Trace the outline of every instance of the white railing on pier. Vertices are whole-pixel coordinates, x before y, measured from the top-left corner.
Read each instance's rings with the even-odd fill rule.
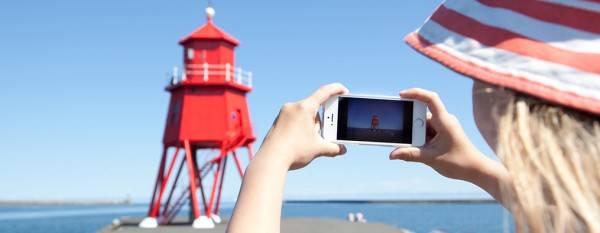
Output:
[[[235,67],[230,65],[229,63],[225,64],[211,64],[206,63],[202,64],[190,64],[184,67],[184,68],[180,73],[177,67],[173,67],[173,73],[171,81],[171,84],[176,84],[187,80],[191,76],[195,76],[196,79],[201,77],[201,80],[206,82],[218,80],[219,81],[234,82],[241,85],[252,87],[252,72],[243,70],[241,67]]]

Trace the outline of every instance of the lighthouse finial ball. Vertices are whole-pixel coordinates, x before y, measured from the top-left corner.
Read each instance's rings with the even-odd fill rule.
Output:
[[[207,17],[212,18],[214,17],[215,13],[215,9],[211,7],[207,7],[205,11],[205,12],[207,16]]]

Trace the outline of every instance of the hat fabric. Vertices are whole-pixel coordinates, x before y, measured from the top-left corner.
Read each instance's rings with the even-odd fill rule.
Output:
[[[405,39],[410,46],[427,56],[460,73],[491,84],[502,86],[564,106],[600,115],[600,0],[446,0],[439,7],[420,29],[408,35]]]

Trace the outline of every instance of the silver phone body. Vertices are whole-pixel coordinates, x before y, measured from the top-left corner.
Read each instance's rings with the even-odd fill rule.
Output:
[[[357,95],[351,94],[335,96],[329,99],[323,106],[323,115],[321,120],[323,124],[322,135],[325,140],[342,144],[354,144],[399,147],[419,147],[425,145],[426,127],[426,111],[427,107],[425,103],[414,99],[407,99],[395,96]]]

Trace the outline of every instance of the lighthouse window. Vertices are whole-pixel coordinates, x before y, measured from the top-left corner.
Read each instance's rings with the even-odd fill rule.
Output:
[[[173,105],[170,115],[170,123],[173,124],[177,123],[178,122],[180,117],[181,105],[180,101],[176,101]]]
[[[233,121],[234,120],[236,119],[236,115],[235,112],[232,112],[231,116]]]
[[[187,51],[187,58],[190,60],[194,58],[194,50],[192,48],[188,48]]]

